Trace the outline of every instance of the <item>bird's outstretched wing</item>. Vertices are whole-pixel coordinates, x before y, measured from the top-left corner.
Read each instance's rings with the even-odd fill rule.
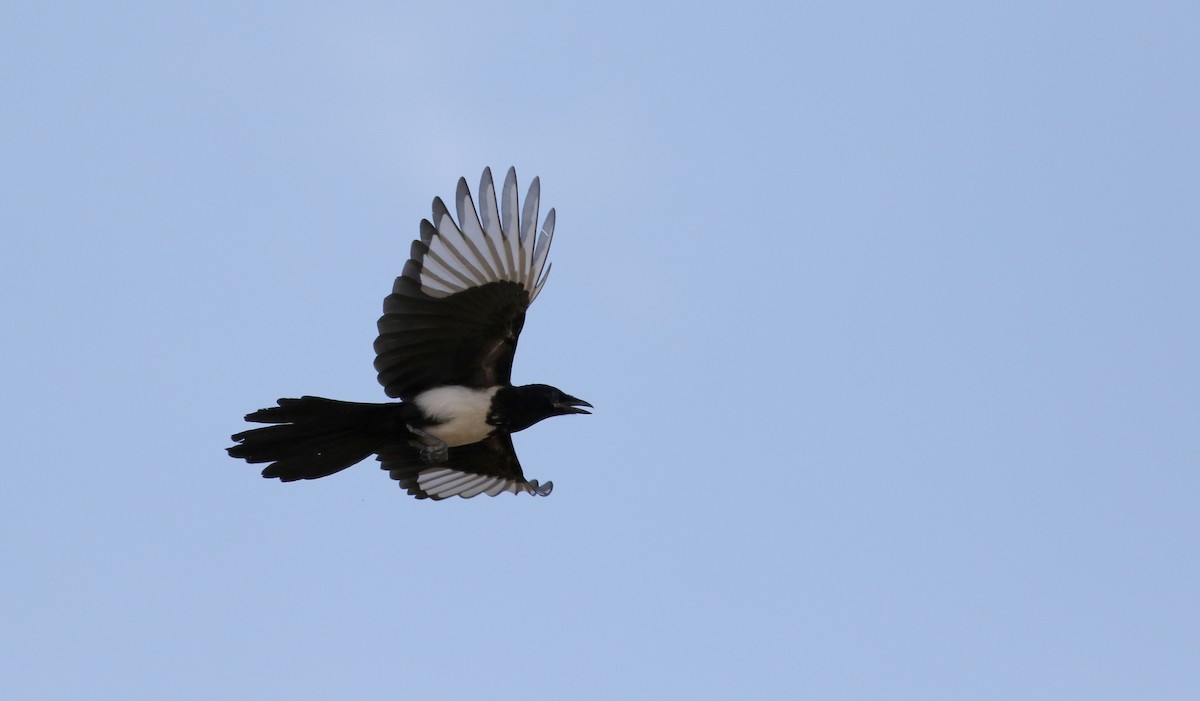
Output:
[[[410,258],[384,302],[384,313],[378,322],[379,335],[375,343],[377,376],[389,396],[410,400],[425,389],[450,384],[483,387],[509,383],[514,353],[526,312],[546,281],[550,269],[547,258],[555,224],[555,211],[551,209],[537,232],[540,185],[536,177],[530,185],[523,207],[519,207],[515,169],[509,168],[498,203],[490,169],[485,169],[480,182],[478,212],[464,178],[459,180],[455,199],[458,218],[457,224],[440,198],[434,200],[431,220],[422,220],[419,240],[413,241]]]
[[[539,496],[547,496],[553,488],[552,481],[540,484],[535,480],[525,480],[510,435],[503,432],[476,443],[450,448],[445,466],[430,466],[422,460],[417,450],[405,445],[398,445],[379,451],[378,456],[382,467],[410,494],[418,498],[439,500],[454,496],[469,498],[483,493],[493,497],[504,492],[519,493],[523,492]]]

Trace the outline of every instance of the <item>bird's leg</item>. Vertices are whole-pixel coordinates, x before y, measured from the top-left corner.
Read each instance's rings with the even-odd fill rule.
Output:
[[[417,440],[412,441],[411,446],[419,450],[422,460],[430,466],[442,465],[448,460],[448,444],[427,432],[408,424],[408,429]]]

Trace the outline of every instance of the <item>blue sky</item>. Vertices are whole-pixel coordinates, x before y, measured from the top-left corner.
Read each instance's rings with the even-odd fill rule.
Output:
[[[755,3],[725,5],[496,3],[49,3],[6,8],[0,27],[0,206],[6,458],[0,501],[0,696],[5,698],[822,699],[1193,699],[1200,691],[1200,472],[1200,96],[1200,9],[1187,2]],[[319,482],[279,485],[223,453],[246,412],[299,393],[382,402],[371,364],[376,317],[433,197],[509,164],[542,179],[543,206],[558,209],[553,276],[529,316],[513,375],[518,382],[549,382],[596,404],[596,415],[547,421],[516,437],[527,476],[556,482],[554,495],[429,503],[410,500],[371,462]]]

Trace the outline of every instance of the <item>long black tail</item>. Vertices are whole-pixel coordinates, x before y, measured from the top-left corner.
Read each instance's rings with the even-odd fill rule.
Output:
[[[345,402],[310,396],[278,399],[278,406],[259,410],[245,416],[247,421],[274,425],[245,431],[231,436],[236,445],[227,449],[230,456],[244,459],[249,463],[272,463],[261,472],[264,477],[290,481],[318,478],[333,474],[360,462],[389,443],[405,439],[405,405],[399,403],[379,404]]]

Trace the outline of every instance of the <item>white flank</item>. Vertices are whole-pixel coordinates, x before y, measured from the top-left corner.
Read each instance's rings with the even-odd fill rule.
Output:
[[[483,389],[479,389],[462,386],[444,386],[428,390],[418,395],[414,401],[424,414],[441,422],[435,425],[424,427],[425,431],[452,447],[475,443],[487,437],[493,428],[486,421],[493,397],[500,386]]]

